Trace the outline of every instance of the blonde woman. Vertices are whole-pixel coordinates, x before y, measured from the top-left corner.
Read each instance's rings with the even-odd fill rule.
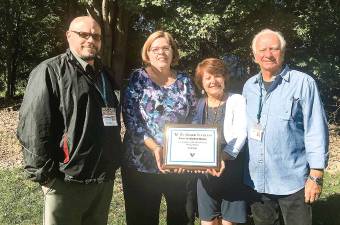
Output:
[[[196,105],[196,99],[194,91],[194,86],[191,80],[185,73],[177,71],[172,68],[178,61],[179,55],[175,41],[169,33],[162,31],[157,31],[149,36],[143,47],[142,58],[146,67],[135,70],[131,75],[128,86],[124,93],[123,110],[124,121],[126,128],[126,133],[124,138],[125,156],[124,166],[122,172],[127,221],[127,225],[158,225],[161,198],[164,196],[167,204],[167,223],[175,225],[193,224],[192,217],[193,209],[187,209],[187,182],[191,179],[190,175],[167,173],[162,167],[163,137],[163,130],[165,123],[191,123]]]

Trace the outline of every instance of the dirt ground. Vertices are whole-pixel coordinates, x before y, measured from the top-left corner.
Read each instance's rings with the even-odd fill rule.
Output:
[[[18,109],[20,105],[16,104],[9,106],[2,106],[0,109],[0,168],[7,168],[18,167],[22,165],[22,159],[21,148],[15,136],[18,118]],[[331,173],[340,172],[340,127],[332,125],[330,127],[330,155],[329,164],[327,170]]]

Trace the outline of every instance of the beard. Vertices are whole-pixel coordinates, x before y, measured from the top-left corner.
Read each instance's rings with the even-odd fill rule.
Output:
[[[90,55],[81,55],[83,56],[79,57],[85,61],[87,61],[94,60],[97,56],[97,54],[92,54]]]
[[[84,60],[84,61],[95,60],[93,59],[97,58],[99,50],[98,49],[96,46],[91,46],[91,51],[88,51],[84,50],[80,56],[80,58]]]

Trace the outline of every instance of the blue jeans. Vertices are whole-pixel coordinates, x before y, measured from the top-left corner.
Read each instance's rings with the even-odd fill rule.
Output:
[[[312,225],[312,209],[311,205],[304,202],[304,188],[299,191],[295,193],[288,195],[275,195],[256,193],[253,196],[253,201],[251,204],[251,209],[255,225],[280,225],[280,213],[282,217],[285,225]]]

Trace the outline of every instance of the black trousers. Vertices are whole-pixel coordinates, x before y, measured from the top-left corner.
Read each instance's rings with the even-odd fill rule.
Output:
[[[122,168],[122,177],[125,205],[127,225],[159,225],[159,214],[161,199],[164,195],[167,205],[167,225],[194,225],[196,206],[196,191],[192,188],[196,186],[196,176],[189,174],[154,174],[139,172],[130,168]]]
[[[304,202],[304,187],[303,189],[293,194],[287,195],[278,195],[260,194],[258,193],[253,195],[253,200],[255,200],[251,205],[251,209],[255,225],[280,225],[280,213],[282,217],[285,225],[312,225],[312,209],[311,205]]]

